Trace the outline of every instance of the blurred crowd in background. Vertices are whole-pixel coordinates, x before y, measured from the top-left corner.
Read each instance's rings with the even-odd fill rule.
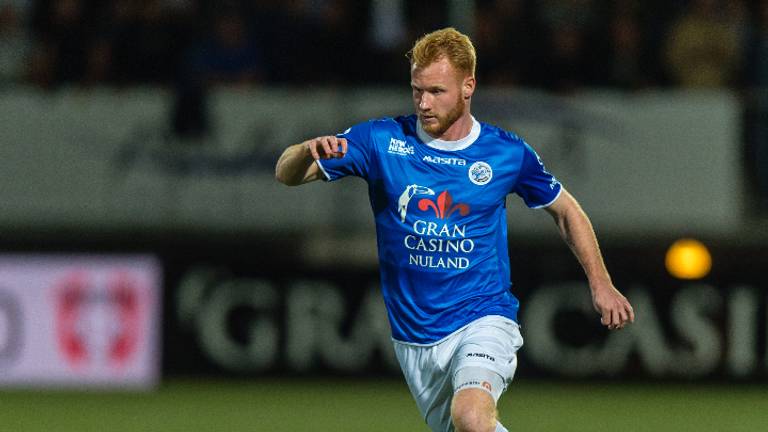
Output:
[[[404,55],[418,36],[450,24],[472,35],[479,55],[477,74],[481,85],[522,86],[568,95],[584,88],[608,88],[632,91],[660,88],[722,88],[734,90],[744,103],[744,156],[748,174],[768,209],[768,0],[255,0],[0,0],[0,86],[22,84],[46,90],[68,87],[159,85],[172,89],[176,98],[173,130],[180,136],[199,136],[206,133],[205,94],[213,86],[322,86],[407,85],[408,63]]]
[[[93,85],[175,84],[191,80],[234,85],[291,84],[376,84],[399,83],[408,76],[404,54],[417,36],[439,27],[455,24],[449,0],[264,0],[253,1],[171,0],[0,0],[0,82],[29,83],[49,90],[68,84]],[[614,0],[477,0],[472,3],[470,19],[464,21],[476,44],[479,56],[478,77],[483,83],[535,87],[566,93],[584,87],[608,87],[634,89],[663,86],[702,87],[730,87],[761,86],[768,80],[768,2],[764,0]]]

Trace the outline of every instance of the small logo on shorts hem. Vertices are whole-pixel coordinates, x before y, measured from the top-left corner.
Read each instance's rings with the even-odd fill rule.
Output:
[[[457,391],[466,387],[475,387],[482,386],[481,382],[477,381],[468,381],[459,385],[456,389]]]
[[[492,393],[492,385],[487,381],[472,381],[468,381],[461,384],[456,387],[456,391],[458,391],[468,387],[473,388],[482,388]]]

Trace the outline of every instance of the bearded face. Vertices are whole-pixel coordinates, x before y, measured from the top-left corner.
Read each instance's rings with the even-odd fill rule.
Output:
[[[466,103],[463,98],[459,95],[455,100],[452,107],[449,107],[447,113],[441,113],[436,111],[426,114],[419,113],[419,117],[423,130],[433,137],[442,137],[448,130],[463,114],[466,107]]]
[[[460,118],[468,112],[468,96],[474,88],[474,78],[468,77],[461,73],[444,57],[426,66],[412,68],[411,75],[412,94],[415,110],[419,118],[423,130],[434,138],[450,140],[457,139],[462,137],[452,137],[452,128]],[[467,87],[467,80],[471,80],[471,85]]]

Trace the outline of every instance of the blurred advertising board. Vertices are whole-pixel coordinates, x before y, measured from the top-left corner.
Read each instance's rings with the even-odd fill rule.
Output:
[[[525,344],[520,353],[518,376],[550,378],[594,378],[749,380],[768,378],[768,281],[762,269],[768,267],[768,255],[758,249],[725,245],[712,247],[713,269],[702,280],[677,280],[664,269],[665,242],[626,246],[607,246],[602,248],[616,285],[627,295],[637,312],[637,322],[620,331],[610,332],[602,327],[592,307],[587,284],[579,265],[566,246],[525,246],[512,248],[514,292],[521,300],[520,321]],[[224,257],[185,263],[176,259],[168,289],[166,323],[170,341],[165,353],[167,373],[249,376],[274,375],[397,375],[401,373],[392,352],[387,315],[382,303],[376,268],[310,267],[294,262],[273,262],[253,255],[251,264],[233,262]],[[264,244],[265,250],[277,250]]]
[[[158,382],[160,358],[160,302],[162,278],[161,265],[156,258],[146,255],[1,255],[0,260],[0,386],[24,387],[111,388],[151,388]]]

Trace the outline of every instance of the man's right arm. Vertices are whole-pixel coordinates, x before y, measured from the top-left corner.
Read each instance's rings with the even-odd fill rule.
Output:
[[[277,181],[290,186],[296,186],[324,178],[323,174],[315,161],[320,159],[343,158],[347,151],[347,139],[334,136],[322,136],[288,147],[280,157],[276,165],[275,174]]]

